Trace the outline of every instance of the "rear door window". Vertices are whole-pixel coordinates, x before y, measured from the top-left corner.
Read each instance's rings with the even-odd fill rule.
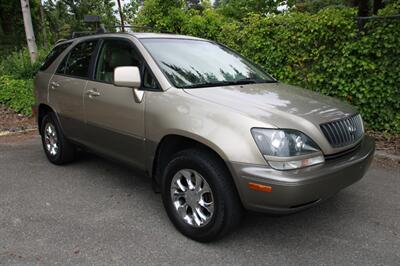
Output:
[[[91,40],[84,42],[80,43],[73,48],[69,54],[63,61],[58,68],[57,73],[72,76],[84,78],[89,78],[89,68],[92,56],[95,50],[97,44],[97,40]]]
[[[66,42],[68,43],[63,43],[56,46],[55,46],[47,56],[41,66],[40,69],[42,71],[46,70],[57,58],[64,50],[70,46],[72,42]]]

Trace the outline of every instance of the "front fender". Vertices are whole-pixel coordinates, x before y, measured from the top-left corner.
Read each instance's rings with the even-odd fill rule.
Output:
[[[266,164],[264,159],[254,141],[250,131],[251,127],[274,127],[273,125],[267,124],[256,120],[229,108],[192,96],[179,89],[173,89],[163,92],[146,92],[146,110],[145,119],[146,127],[145,136],[148,141],[154,143],[159,143],[164,136],[169,135],[178,135],[193,139],[209,147],[221,156],[223,160],[228,161],[255,164]]]

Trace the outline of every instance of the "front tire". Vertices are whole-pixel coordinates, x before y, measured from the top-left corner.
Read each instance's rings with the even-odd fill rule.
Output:
[[[74,160],[76,153],[76,149],[73,144],[69,142],[69,141],[64,135],[56,117],[54,113],[49,113],[44,116],[41,125],[41,135],[43,147],[45,153],[49,161],[57,165],[65,164],[70,162]]]
[[[242,216],[242,207],[234,184],[229,172],[220,160],[213,154],[207,151],[191,149],[177,153],[167,165],[163,177],[161,186],[163,202],[168,215],[175,227],[184,235],[194,240],[202,242],[208,242],[220,238],[229,232],[239,224]]]

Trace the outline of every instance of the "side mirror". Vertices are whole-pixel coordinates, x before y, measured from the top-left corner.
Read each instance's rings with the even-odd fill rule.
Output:
[[[138,67],[130,66],[122,66],[120,67],[116,67],[114,70],[114,85],[116,86],[125,87],[136,88],[140,88],[141,84],[141,80],[139,68]]]

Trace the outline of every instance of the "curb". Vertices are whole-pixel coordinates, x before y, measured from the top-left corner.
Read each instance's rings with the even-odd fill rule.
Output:
[[[16,134],[25,133],[35,131],[37,130],[36,126],[35,128],[30,128],[21,130],[11,131],[6,130],[4,131],[0,131],[0,137],[4,136],[8,136]]]
[[[375,157],[377,157],[391,160],[395,161],[399,161],[400,163],[400,156],[398,155],[390,154],[385,152],[381,150],[376,150],[375,153]]]

